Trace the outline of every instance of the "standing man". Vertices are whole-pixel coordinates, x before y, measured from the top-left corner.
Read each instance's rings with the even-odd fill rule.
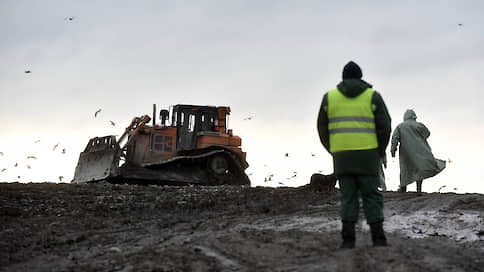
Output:
[[[359,206],[358,192],[362,195],[364,213],[371,230],[373,246],[386,246],[387,243],[383,228],[383,195],[378,189],[380,182],[379,173],[382,161],[386,168],[386,157],[385,152],[391,133],[391,119],[385,104],[380,94],[372,89],[372,85],[362,80],[362,71],[355,62],[351,61],[344,66],[342,75],[343,81],[338,84],[336,89],[329,91],[324,95],[318,118],[317,125],[321,142],[333,157],[334,171],[338,178],[341,193],[342,243],[341,248],[355,248],[355,224],[358,220]]]
[[[399,143],[400,143],[399,152],[400,176],[400,192],[406,192],[406,186],[416,181],[417,185],[417,192],[421,193],[423,179],[434,176],[442,171],[446,166],[446,161],[435,159],[427,140],[431,133],[425,125],[416,121],[417,117],[415,112],[409,108],[404,114],[404,122],[399,124],[393,132],[391,143],[391,154],[394,158]]]

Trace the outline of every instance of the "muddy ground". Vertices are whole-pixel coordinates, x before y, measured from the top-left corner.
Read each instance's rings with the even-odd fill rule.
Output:
[[[479,194],[425,194],[388,192],[384,194],[387,236],[391,246],[383,248],[372,248],[367,226],[362,216],[357,229],[357,248],[352,250],[340,250],[340,224],[338,216],[339,193],[316,193],[303,188],[195,187],[117,185],[106,184],[80,185],[43,183],[37,184],[2,183],[0,187],[0,271],[7,271],[484,271],[484,196]]]

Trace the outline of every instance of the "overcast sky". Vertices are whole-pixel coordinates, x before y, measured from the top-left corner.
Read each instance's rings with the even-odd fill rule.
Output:
[[[436,157],[451,161],[442,173],[424,183],[424,191],[435,191],[445,184],[443,191],[484,193],[484,176],[481,171],[484,135],[481,81],[484,70],[483,1],[184,1],[131,1],[1,0],[0,6],[0,119],[2,123],[0,149],[0,168],[7,168],[0,176],[0,181],[59,181],[58,176],[64,176],[64,181],[72,179],[78,157],[90,137],[122,133],[132,117],[152,112],[152,103],[164,108],[177,103],[226,106],[233,108],[229,126],[243,139],[253,185],[279,185],[298,186],[309,182],[310,174],[317,171],[332,172],[331,158],[320,144],[316,129],[316,119],[323,94],[340,83],[342,67],[350,60],[357,62],[363,70],[363,78],[382,94],[392,117],[392,128],[401,123],[405,109],[413,108],[432,133],[429,141]],[[387,186],[394,191],[398,186],[398,159],[389,161]],[[263,177],[274,172],[278,180],[266,184]],[[103,112],[95,119],[94,112],[100,108]],[[26,160],[27,155],[35,155],[37,159]],[[289,179],[294,171],[299,173],[296,178]],[[248,116],[255,116],[249,121],[243,119]],[[114,127],[109,124],[110,119],[116,123]]]

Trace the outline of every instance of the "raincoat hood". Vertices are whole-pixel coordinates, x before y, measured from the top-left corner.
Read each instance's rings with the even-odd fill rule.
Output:
[[[367,89],[372,87],[373,86],[363,80],[359,79],[345,79],[337,85],[338,90],[345,96],[348,97],[355,97],[359,95]]]
[[[408,109],[404,114],[404,121],[411,120],[416,120],[417,118],[417,116],[413,109]]]

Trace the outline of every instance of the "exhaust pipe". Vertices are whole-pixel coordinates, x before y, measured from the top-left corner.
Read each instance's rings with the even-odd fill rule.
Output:
[[[156,124],[156,104],[153,104],[153,112],[152,116],[153,124],[152,122],[154,128]]]

